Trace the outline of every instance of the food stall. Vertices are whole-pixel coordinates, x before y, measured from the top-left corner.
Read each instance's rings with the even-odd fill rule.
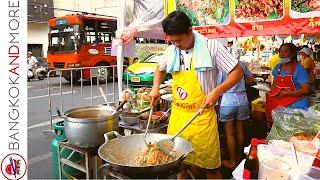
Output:
[[[261,62],[262,60],[259,50],[260,44],[266,43],[261,36],[271,36],[277,44],[272,46],[278,46],[285,42],[294,42],[299,46],[303,45],[304,41],[298,42],[294,41],[299,39],[300,35],[307,37],[312,34],[318,37],[320,33],[320,4],[316,1],[280,0],[261,1],[233,0],[202,1],[168,0],[169,4],[168,9],[175,9],[183,11],[188,15],[191,20],[195,30],[209,38],[234,38],[254,36],[244,43],[243,48],[247,50],[246,56],[252,57],[251,67],[254,73],[263,79],[255,79],[268,84],[273,80],[267,76],[271,73],[263,68],[265,62]],[[314,160],[316,160],[317,149],[312,143],[320,140],[316,135],[319,131],[319,127],[317,131],[313,131],[312,136],[313,141],[310,138],[304,139],[300,136],[299,141],[306,141],[305,144],[313,147],[313,153],[311,157],[301,155],[301,149],[296,153],[295,148],[291,148],[293,143],[289,142],[289,138],[282,141],[277,141],[280,137],[270,139],[268,145],[259,145],[258,151],[260,160],[261,174],[258,178],[286,179],[310,178],[310,174],[305,174],[309,169],[314,171],[319,176],[312,176],[311,178],[319,179],[320,175],[318,174],[319,168],[315,167],[311,167]],[[251,102],[252,108],[255,118],[265,121],[265,100],[264,95],[271,88],[257,83],[256,88],[262,91],[259,98]],[[245,162],[243,161],[233,173],[235,179],[242,179],[243,166]],[[319,43],[318,38],[315,38],[312,44]],[[299,161],[305,165],[304,169],[297,163]],[[257,55],[248,51],[253,51],[253,46],[256,50]],[[297,161],[290,162],[293,157]],[[281,148],[269,150],[271,148],[280,147]],[[282,156],[275,158],[274,154]],[[255,42],[250,45],[249,41],[255,41]],[[272,167],[272,165],[279,165],[279,167]],[[311,127],[317,126],[312,123]],[[295,115],[291,114],[290,119]],[[288,167],[289,164],[295,166]],[[271,45],[268,49],[273,48]],[[312,96],[318,97],[317,94]],[[284,171],[280,171],[281,167]],[[248,155],[248,149],[246,151]]]
[[[139,14],[133,14],[136,19],[131,20],[125,19],[126,3],[121,3],[121,11],[123,15],[119,20],[118,24],[119,26],[117,35],[119,42],[117,49],[118,56],[118,71],[119,81],[122,80],[122,69],[123,50],[122,46],[131,40],[136,36],[157,37],[164,37],[159,27],[159,24],[163,17],[163,8],[167,14],[175,8],[186,12],[192,20],[195,30],[210,38],[220,38],[269,35],[267,36],[297,34],[320,34],[320,25],[319,10],[315,9],[309,8],[308,12],[301,12],[301,6],[295,4],[295,0],[287,1],[289,0],[270,1],[264,9],[261,1],[248,4],[248,1],[234,0],[218,0],[214,1],[204,0],[193,1],[177,0],[164,0],[164,8],[161,0],[153,0],[146,2],[140,2],[138,9]],[[141,147],[145,147],[143,134],[132,134],[132,131],[144,132],[146,119],[148,113],[144,112],[148,105],[150,89],[146,88],[140,88],[137,92],[125,91],[122,93],[123,88],[121,83],[119,83],[119,101],[128,100],[119,113],[120,118],[119,127],[125,129],[125,134],[130,136],[123,137],[118,133],[113,132],[105,134],[105,144],[101,145],[98,151],[99,156],[104,160],[112,167],[109,171],[114,170],[122,173],[119,178],[128,177],[134,173],[133,177],[141,177],[147,173],[154,178],[161,174],[171,174],[174,169],[179,169],[182,161],[192,149],[189,142],[179,140],[183,146],[179,151],[175,160],[161,165],[156,164],[152,165],[130,166],[136,162],[129,162],[125,159],[135,160],[141,153]],[[158,109],[164,112],[169,111],[172,100],[170,82],[166,82],[163,86],[163,91]],[[155,113],[154,118],[153,127],[150,132],[164,132],[166,126],[167,120],[162,119],[164,114],[159,114]],[[152,133],[147,137],[153,140],[157,140],[171,137],[172,136]],[[263,112],[263,106],[257,108],[253,103],[253,107],[257,111]],[[260,9],[265,13],[257,13],[254,9]],[[115,135],[115,139],[110,140],[108,135]],[[115,115],[114,111],[110,110],[110,115]],[[277,5],[271,7],[270,2]],[[134,172],[139,174],[139,176],[135,176]],[[258,150],[264,155],[263,150]],[[130,149],[134,153],[128,153]],[[258,100],[257,104],[262,101]],[[135,151],[140,148],[139,152]]]

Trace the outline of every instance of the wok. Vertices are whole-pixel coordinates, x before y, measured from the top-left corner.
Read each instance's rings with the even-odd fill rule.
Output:
[[[106,142],[100,146],[98,150],[98,154],[103,160],[108,163],[103,166],[107,167],[109,166],[113,169],[127,176],[136,178],[141,177],[155,177],[158,175],[165,174],[180,167],[181,163],[190,152],[192,152],[192,147],[190,143],[186,140],[178,136],[175,140],[175,153],[176,157],[173,161],[166,164],[143,166],[136,163],[135,162],[138,156],[147,148],[145,143],[143,139],[144,134],[135,134],[128,136],[121,136],[118,132],[112,131],[105,134],[105,138]],[[148,142],[154,143],[163,139],[171,138],[173,136],[171,135],[155,133],[151,133],[146,136],[147,143]],[[115,135],[117,138],[109,140],[110,135]],[[101,167],[99,171],[101,173]]]

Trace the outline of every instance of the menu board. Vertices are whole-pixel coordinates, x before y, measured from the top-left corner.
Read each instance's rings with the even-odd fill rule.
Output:
[[[167,5],[169,12],[171,7],[171,11],[175,9],[185,12],[191,20],[193,26],[195,30],[208,37],[229,37],[252,36],[288,35],[307,34],[320,34],[320,0],[166,0]]]

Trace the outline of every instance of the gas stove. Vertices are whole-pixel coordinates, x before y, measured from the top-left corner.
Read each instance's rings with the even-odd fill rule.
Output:
[[[113,169],[113,168],[110,167],[105,170],[105,174],[104,175],[106,179],[176,179],[178,174],[183,170],[184,170],[184,167],[183,167],[176,169],[164,174],[154,175],[151,176],[149,175],[142,176],[132,177],[126,175]]]

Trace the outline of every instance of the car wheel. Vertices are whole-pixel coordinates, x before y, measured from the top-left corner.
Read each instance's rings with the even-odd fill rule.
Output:
[[[78,82],[80,78],[80,74],[79,73],[81,72],[77,71],[74,70],[72,73],[73,78],[71,79],[71,71],[65,72],[64,71],[62,75],[67,81],[71,82],[71,80],[74,82],[72,83]]]

